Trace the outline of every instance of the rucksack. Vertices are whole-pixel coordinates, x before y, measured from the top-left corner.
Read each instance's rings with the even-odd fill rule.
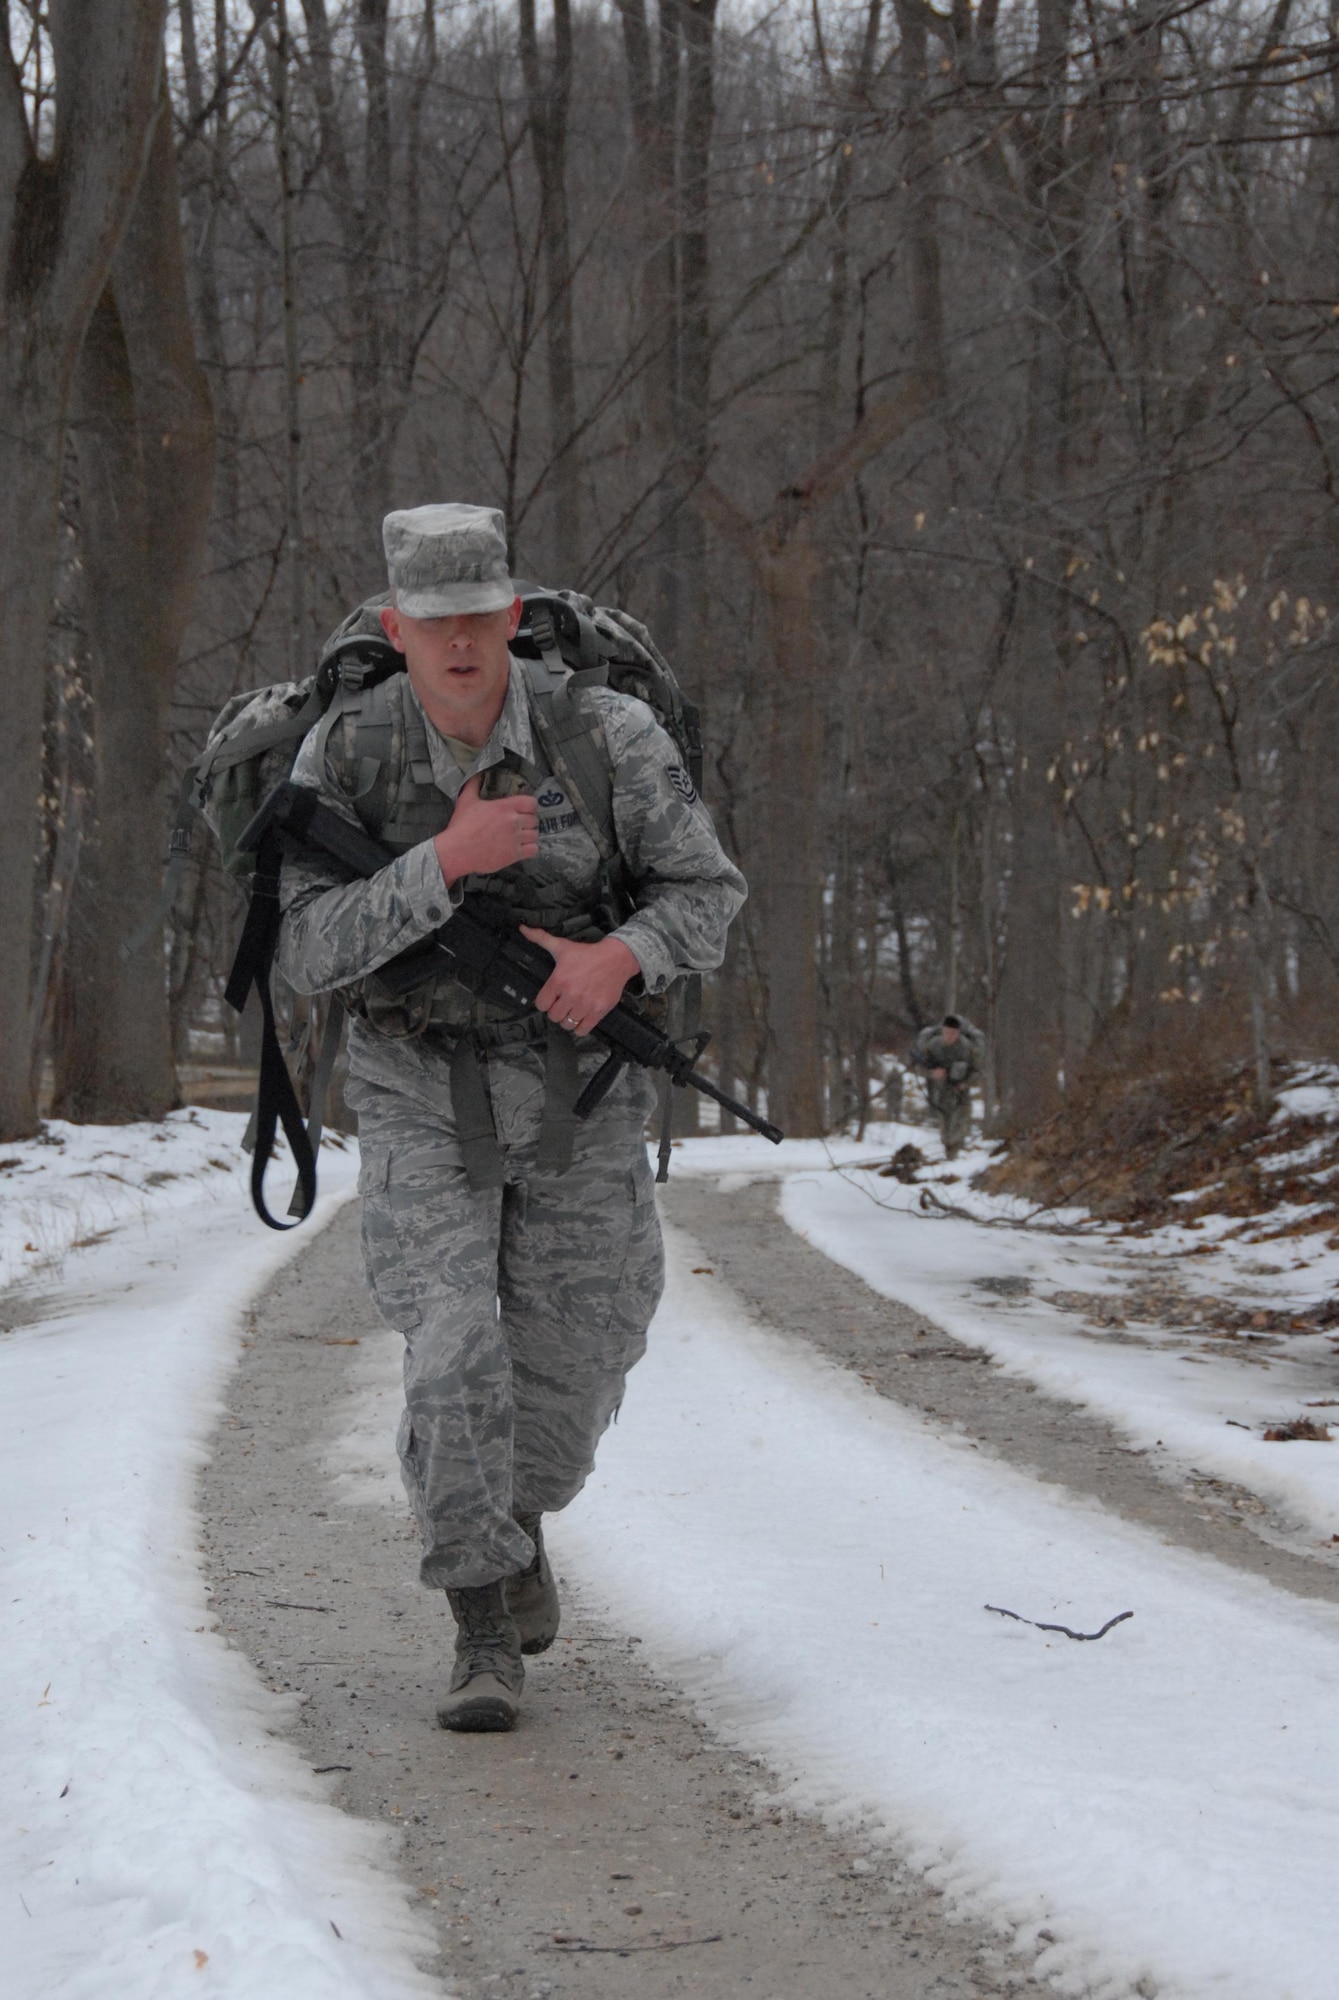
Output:
[[[315,673],[298,682],[282,682],[234,696],[214,719],[203,750],[188,774],[190,812],[173,835],[173,854],[190,855],[190,818],[199,813],[215,833],[224,870],[245,879],[254,869],[255,856],[237,850],[237,837],[275,786],[288,776],[302,740],[327,711],[339,685],[361,689],[403,670],[404,660],[383,634],[378,613],[390,600],[383,595],[358,606],[325,641]],[[675,675],[644,626],[627,614],[570,591],[551,592],[520,583],[523,613],[510,649],[518,658],[540,662],[549,670],[552,691],[602,684],[645,702],[674,741],[696,789],[702,789],[702,743],[698,708],[685,698]],[[577,795],[601,818],[603,760],[587,729],[565,739]]]
[[[253,1150],[252,1195],[259,1216],[274,1229],[295,1226],[274,1221],[264,1203],[263,1178],[278,1122],[283,1124],[300,1176],[289,1211],[299,1223],[310,1211],[315,1195],[315,1155],[344,1012],[333,997],[311,1085],[309,1117],[305,1126],[278,1044],[268,977],[277,927],[277,884],[254,881],[256,853],[239,848],[239,837],[271,792],[288,777],[304,737],[324,717],[340,688],[364,689],[404,670],[404,658],[385,637],[378,614],[390,599],[381,595],[356,607],[325,641],[313,675],[237,694],[217,714],[200,755],[186,772],[160,909],[153,923],[124,949],[135,950],[172,905],[192,852],[192,823],[199,814],[214,832],[225,871],[252,884],[254,894],[225,997],[240,1012],[254,984],[263,1013],[261,1070],[255,1111],[245,1141]],[[532,701],[546,749],[604,860],[617,851],[611,803],[613,777],[606,751],[571,695],[582,687],[604,685],[646,703],[674,742],[695,789],[702,789],[702,743],[699,715],[645,626],[628,614],[571,591],[549,591],[521,582],[522,618],[509,650],[532,667]],[[676,1002],[678,1035],[696,1031],[701,980],[695,975],[683,981]],[[662,1171],[668,1156],[668,1111],[662,1145]]]

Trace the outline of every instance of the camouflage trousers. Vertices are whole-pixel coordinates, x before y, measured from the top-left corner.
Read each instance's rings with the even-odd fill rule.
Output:
[[[643,1071],[627,1071],[576,1135],[572,1163],[563,1173],[540,1169],[535,1160],[546,1078],[542,1050],[513,1045],[480,1058],[504,1165],[503,1186],[471,1188],[458,1142],[446,1060],[411,1062],[400,1089],[356,1061],[346,1096],[359,1116],[364,1267],[369,1287],[383,1316],[405,1337],[405,1410],[397,1440],[403,1476],[422,1539],[421,1581],[440,1588],[481,1584],[526,1568],[534,1549],[515,1516],[560,1510],[574,1498],[592,1469],[597,1444],[622,1399],[627,1372],[645,1351],[645,1334],[663,1288],[663,1251],[643,1130],[655,1091]],[[602,1057],[581,1057],[583,1083]]]
[[[971,1124],[971,1095],[969,1086],[928,1078],[926,1085],[927,1097],[940,1129],[947,1157],[953,1157],[968,1137]]]

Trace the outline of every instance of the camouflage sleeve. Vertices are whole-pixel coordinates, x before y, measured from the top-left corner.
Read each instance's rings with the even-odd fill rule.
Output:
[[[276,957],[279,972],[297,992],[318,993],[353,983],[436,930],[460,901],[462,892],[447,889],[431,841],[415,846],[372,878],[348,883],[336,866],[292,857],[284,859],[280,896],[283,914]],[[293,781],[317,790],[324,802],[355,825],[360,823],[346,797],[334,783],[317,749],[319,726],[306,737],[293,766]]]
[[[679,973],[714,970],[723,960],[728,926],[747,896],[743,877],[722,849],[709,814],[681,762],[677,748],[643,703],[607,693],[601,703],[603,725],[614,771],[613,808],[618,847],[631,876],[634,913],[615,933],[637,957],[648,993],[660,993]]]

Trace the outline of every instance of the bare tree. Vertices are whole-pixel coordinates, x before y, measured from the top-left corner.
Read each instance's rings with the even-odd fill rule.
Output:
[[[214,423],[188,303],[174,139],[164,80],[149,158],[107,285],[90,322],[79,364],[74,408],[94,723],[96,828],[86,830],[61,966],[54,1035],[56,1112],[76,1120],[110,1122],[159,1117],[176,1101],[163,962],[159,885],[168,719],[182,637],[188,625],[211,506]]]
[[[549,540],[557,575],[575,581],[581,574],[581,525],[577,409],[574,364],[573,267],[567,192],[567,151],[573,77],[572,25],[569,0],[553,0],[553,56],[547,71],[542,60],[534,0],[519,0],[520,51],[526,90],[528,121],[539,186],[539,225],[544,251],[545,277],[544,307],[550,436],[549,510],[553,524]]]
[[[65,428],[75,364],[141,176],[158,106],[163,0],[62,0],[49,14],[55,105],[25,95],[23,67],[11,44],[0,67],[0,249],[6,277],[0,356],[5,421],[0,429],[0,595],[5,605],[0,680],[8,737],[7,778],[0,804],[0,930],[7,941],[0,967],[0,1136],[30,1132],[36,1120],[29,1035],[44,666],[56,555],[56,520]],[[34,36],[45,32],[34,13]]]

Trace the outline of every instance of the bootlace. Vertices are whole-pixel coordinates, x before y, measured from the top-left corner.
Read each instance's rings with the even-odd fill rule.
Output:
[[[498,1586],[491,1586],[475,1590],[463,1589],[453,1594],[452,1608],[457,1620],[456,1673],[463,1680],[485,1673],[491,1674],[509,1685],[518,1677],[519,1647],[515,1626],[502,1607]]]

